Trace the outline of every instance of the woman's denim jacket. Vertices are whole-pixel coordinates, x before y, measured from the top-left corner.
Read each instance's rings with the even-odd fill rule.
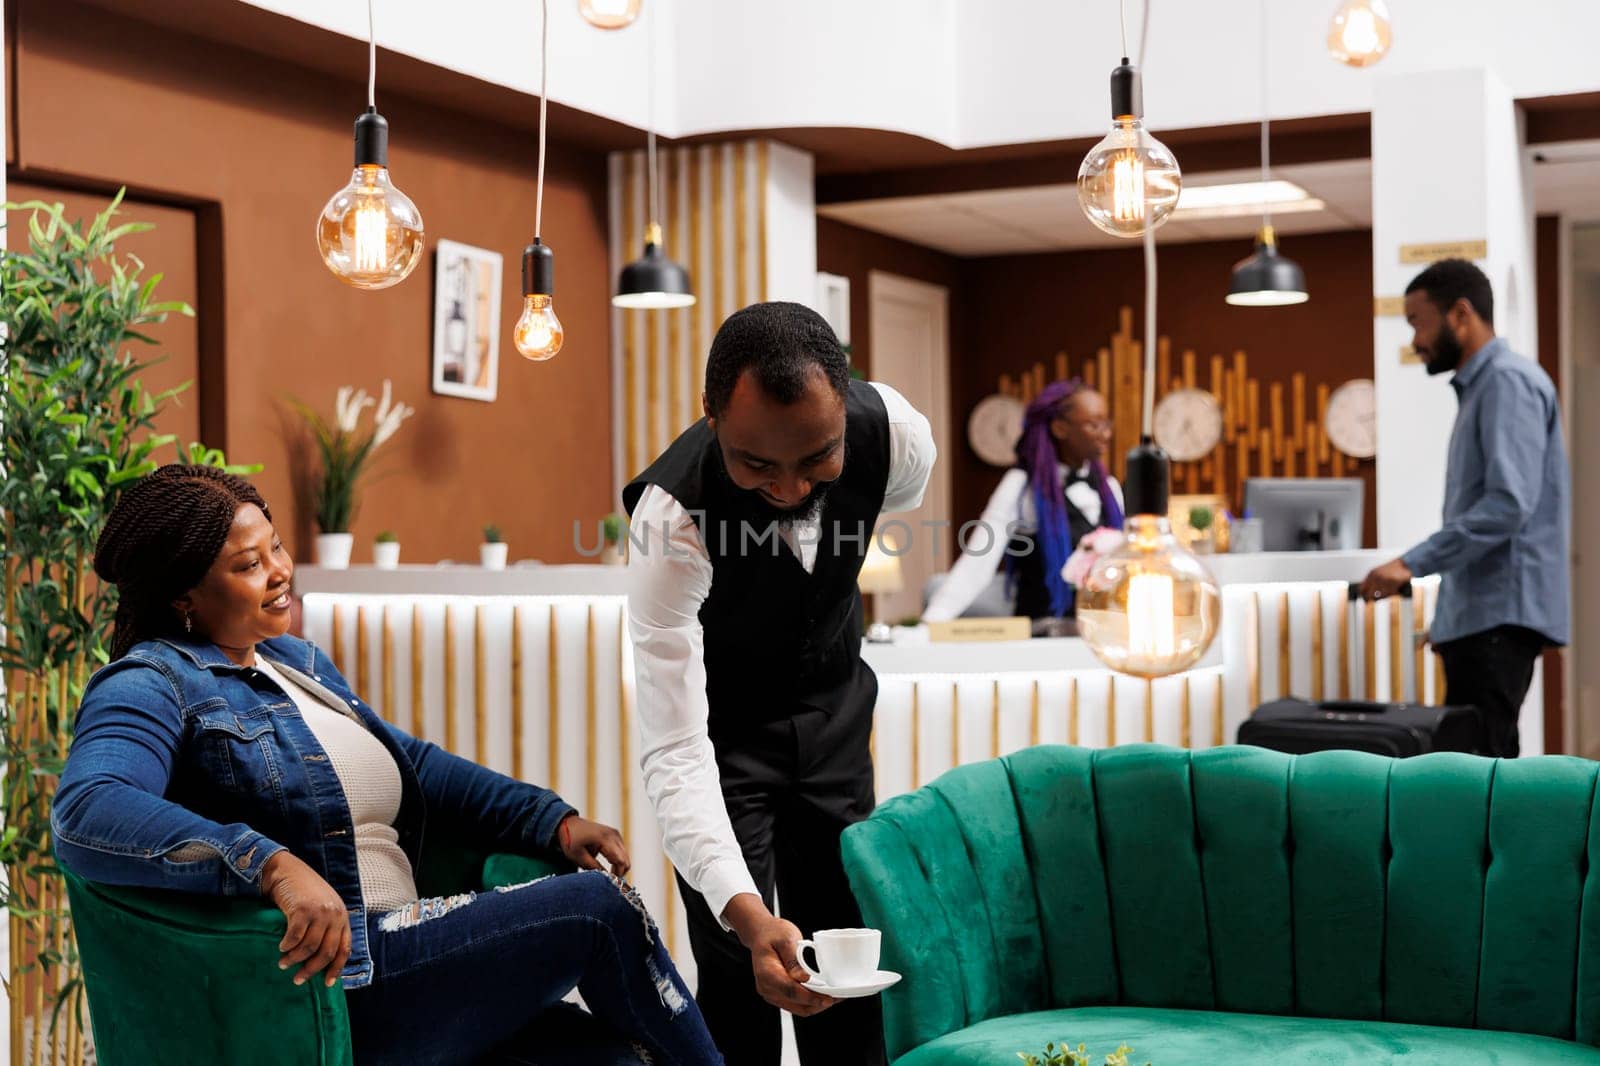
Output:
[[[342,787],[327,756],[287,694],[256,669],[237,666],[211,644],[161,640],[143,642],[95,674],[85,690],[71,749],[51,814],[56,853],[62,865],[85,880],[210,894],[259,895],[262,866],[285,847],[316,870],[344,900],[351,914],[352,949],[342,976],[346,988],[367,985],[372,977],[352,820]],[[554,793],[483,768],[386,723],[360,699],[322,651],[309,642],[286,636],[257,644],[256,653],[336,707],[345,707],[382,741],[401,770],[402,802],[395,829],[414,870],[421,864],[426,829],[456,847],[485,852],[549,853],[561,820],[574,810]],[[188,858],[198,850],[188,845],[205,845],[216,854],[190,861],[173,861],[174,851]]]

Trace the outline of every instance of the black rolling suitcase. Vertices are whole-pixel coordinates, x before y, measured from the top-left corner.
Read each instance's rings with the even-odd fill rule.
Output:
[[[1425,706],[1418,703],[1357,700],[1308,700],[1287,697],[1264,704],[1239,726],[1237,742],[1293,754],[1330,750],[1354,750],[1394,757],[1410,757],[1434,751],[1482,752],[1483,742],[1481,722],[1476,708],[1459,706]],[[1352,631],[1352,647],[1362,638]],[[1410,597],[1410,586],[1404,588],[1401,596]],[[1351,586],[1350,597],[1357,598],[1356,586]]]
[[[1310,701],[1290,698],[1266,703],[1238,728],[1238,742],[1293,754],[1330,750],[1355,750],[1395,757],[1409,757],[1435,751],[1480,752],[1482,743],[1480,719],[1475,708],[1361,701]]]

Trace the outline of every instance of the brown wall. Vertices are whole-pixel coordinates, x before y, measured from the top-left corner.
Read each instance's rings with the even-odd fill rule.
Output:
[[[474,558],[481,524],[498,522],[517,557],[574,560],[571,520],[593,520],[610,509],[608,305],[604,156],[551,141],[543,234],[558,254],[558,309],[567,331],[565,348],[552,363],[530,364],[517,357],[509,339],[520,305],[519,251],[532,232],[534,141],[526,133],[386,93],[379,64],[378,103],[391,124],[391,173],[424,213],[430,243],[442,237],[500,251],[504,257],[499,398],[493,405],[430,394],[432,254],[404,284],[378,293],[360,293],[337,282],[321,264],[312,235],[316,213],[351,170],[351,124],[364,103],[365,49],[350,42],[350,77],[341,80],[62,0],[15,0],[9,5],[14,121],[8,156],[12,181],[102,191],[125,183],[146,200],[187,206],[198,220],[197,276],[185,292],[175,275],[163,291],[197,305],[201,419],[209,443],[226,447],[232,460],[266,464],[258,480],[301,559],[310,559],[310,517],[295,501],[289,464],[298,425],[283,403],[291,395],[331,413],[335,388],[348,383],[376,392],[385,376],[418,413],[381,454],[354,525],[357,562],[369,560],[371,536],[382,527],[398,531],[408,561]]]
[[[869,274],[877,270],[943,286],[951,290],[952,306],[961,299],[960,284],[963,260],[942,252],[819,216],[817,220],[817,270],[849,277],[850,283],[851,356],[853,365],[870,376],[871,352],[869,305]],[[956,329],[951,322],[952,355],[956,354]],[[952,318],[959,318],[959,311],[952,311]]]
[[[1237,308],[1224,303],[1231,267],[1251,250],[1247,241],[1164,244],[1158,248],[1158,329],[1171,339],[1174,355],[1192,348],[1199,358],[1202,380],[1208,379],[1210,354],[1246,350],[1251,376],[1260,378],[1263,406],[1269,382],[1282,382],[1287,393],[1292,372],[1305,371],[1311,386],[1373,376],[1370,232],[1361,231],[1287,237],[1281,250],[1303,266],[1312,298],[1304,305],[1282,308]],[[995,390],[1000,373],[1016,374],[1040,361],[1053,368],[1056,352],[1067,351],[1074,369],[1109,341],[1122,306],[1134,308],[1135,336],[1142,332],[1143,282],[1142,250],[1134,248],[974,259],[965,265],[963,358],[952,361],[952,393],[958,431],[975,403]],[[956,517],[977,515],[1003,472],[979,460],[963,440],[951,457]],[[1368,486],[1365,541],[1375,543],[1374,477],[1371,462],[1360,464]]]

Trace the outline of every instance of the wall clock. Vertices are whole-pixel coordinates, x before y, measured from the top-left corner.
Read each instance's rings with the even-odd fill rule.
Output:
[[[999,467],[1011,467],[1016,463],[1015,448],[1023,427],[1025,407],[1017,398],[997,393],[984,398],[974,408],[969,417],[967,431],[969,442],[975,453],[988,464]]]
[[[1221,441],[1223,433],[1223,412],[1216,398],[1205,389],[1187,388],[1174,391],[1164,396],[1154,411],[1153,435],[1156,442],[1173,460],[1181,462],[1199,460],[1210,454]]]
[[[1354,379],[1336,388],[1329,399],[1324,427],[1329,441],[1343,453],[1357,459],[1369,459],[1376,455],[1375,385],[1371,379]]]

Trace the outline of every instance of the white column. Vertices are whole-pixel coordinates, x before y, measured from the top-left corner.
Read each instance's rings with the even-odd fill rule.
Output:
[[[1487,241],[1487,256],[1477,260],[1494,285],[1496,329],[1519,354],[1537,359],[1531,183],[1526,179],[1519,114],[1510,93],[1490,70],[1472,69],[1380,76],[1374,90],[1372,129],[1374,295],[1397,297],[1426,264],[1400,262],[1402,245]],[[1374,366],[1377,397],[1377,529],[1379,546],[1399,553],[1437,529],[1443,497],[1447,447],[1457,403],[1446,379],[1431,379],[1420,364],[1402,365],[1400,350],[1410,343],[1411,331],[1400,315],[1374,318]]]
[[[1485,241],[1485,254],[1475,260],[1492,281],[1495,303],[1495,329],[1516,353],[1536,360],[1537,323],[1534,295],[1534,222],[1531,181],[1526,171],[1521,118],[1510,93],[1495,74],[1485,68],[1399,74],[1382,78],[1375,84],[1372,129],[1374,295],[1396,297],[1427,264],[1400,262],[1404,245]],[[1438,529],[1441,517],[1448,443],[1458,404],[1446,378],[1430,378],[1420,364],[1403,364],[1400,352],[1411,340],[1411,330],[1400,315],[1374,317],[1374,373],[1377,396],[1378,546],[1398,554]],[[1542,671],[1537,671],[1520,716],[1523,753],[1543,752]]]
[[[798,302],[811,306],[816,305],[816,218],[813,156],[809,153],[777,142],[767,142],[768,170],[765,188],[760,191],[765,206],[767,287],[766,299]]]

